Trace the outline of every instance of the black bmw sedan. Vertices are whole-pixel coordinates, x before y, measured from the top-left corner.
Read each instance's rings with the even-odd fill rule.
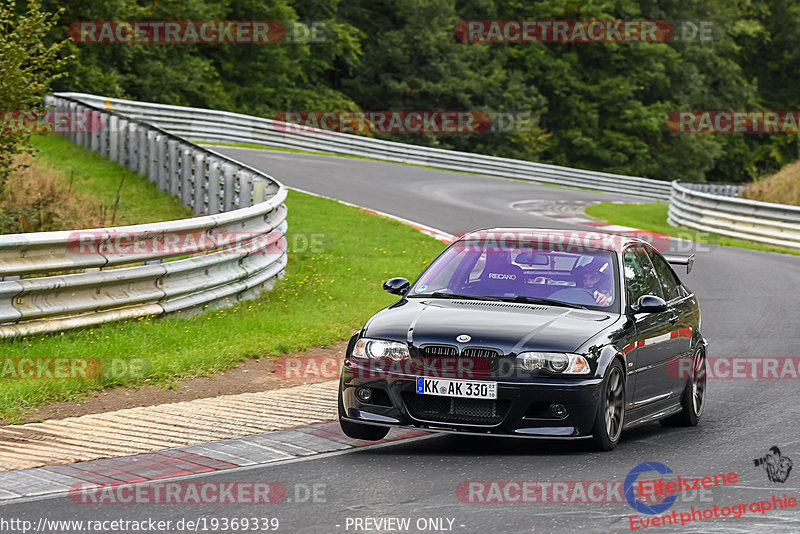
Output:
[[[700,310],[696,296],[680,279],[669,263],[685,265],[688,274],[694,258],[665,257],[643,240],[611,234],[535,229],[489,229],[467,233],[444,250],[412,284],[400,277],[386,281],[383,288],[401,299],[374,315],[349,342],[339,392],[339,419],[344,434],[357,439],[381,440],[392,426],[410,426],[437,431],[558,439],[589,439],[598,450],[615,448],[624,429],[655,421],[668,425],[696,426],[704,408],[706,343],[700,332]]]

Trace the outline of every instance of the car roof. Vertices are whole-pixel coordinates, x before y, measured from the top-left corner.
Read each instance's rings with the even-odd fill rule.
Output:
[[[489,245],[493,246],[514,248],[547,245],[557,249],[582,248],[588,251],[604,251],[621,253],[628,244],[644,243],[634,236],[605,232],[601,232],[590,230],[580,230],[541,228],[511,227],[495,227],[478,229],[466,233],[458,238],[453,244],[461,243],[469,245],[480,246]]]

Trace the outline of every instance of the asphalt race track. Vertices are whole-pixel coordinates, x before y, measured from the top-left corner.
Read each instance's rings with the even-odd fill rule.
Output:
[[[0,506],[0,515],[37,520],[42,514],[59,519],[172,519],[204,517],[277,517],[284,532],[417,532],[417,520],[444,518],[443,528],[429,529],[437,523],[419,523],[430,532],[630,532],[630,516],[637,514],[624,498],[605,502],[563,502],[491,503],[471,502],[463,490],[465,481],[624,481],[631,469],[644,462],[660,462],[685,479],[737,472],[737,483],[725,487],[684,493],[667,512],[681,514],[696,509],[729,507],[784,496],[798,498],[800,466],[782,483],[769,481],[764,468],[753,463],[775,445],[796,463],[800,461],[800,382],[788,376],[784,379],[709,379],[705,412],[699,427],[686,429],[666,428],[656,423],[624,433],[619,447],[608,453],[587,453],[580,443],[436,435],[317,456],[304,460],[201,476],[197,480],[277,481],[290,489],[287,502],[266,506],[231,505],[213,506],[81,506],[62,496]],[[453,233],[486,226],[523,226],[569,228],[558,220],[512,209],[511,202],[534,199],[571,200],[637,200],[630,198],[355,159],[218,147],[220,151],[269,173],[288,186],[358,204]],[[703,313],[703,334],[710,343],[708,357],[795,357],[799,336],[797,300],[800,296],[800,257],[697,244],[689,251],[684,244],[679,251],[697,253],[693,273],[681,277],[698,295]],[[800,507],[762,512],[748,510],[742,517],[712,518],[659,529],[677,532],[800,532]],[[354,518],[410,518],[410,530],[358,529]],[[292,491],[295,484],[325,484],[318,502],[298,502]],[[419,273],[406,273],[411,280]]]

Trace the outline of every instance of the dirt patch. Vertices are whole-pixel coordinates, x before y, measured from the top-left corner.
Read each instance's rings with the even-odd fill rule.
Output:
[[[145,386],[137,389],[129,388],[113,388],[99,391],[79,402],[60,402],[39,407],[26,413],[20,423],[40,422],[49,419],[60,419],[91,414],[108,412],[121,409],[186,401],[223,395],[257,392],[307,384],[332,379],[328,376],[317,379],[313,378],[314,374],[284,372],[285,366],[276,365],[277,375],[273,372],[274,359],[262,358],[242,362],[235,367],[212,378],[196,378],[181,382],[173,389],[166,389],[153,386]],[[348,341],[342,341],[326,347],[317,347],[287,356],[293,358],[312,358],[332,357],[342,360]],[[0,425],[9,423],[0,420]],[[307,377],[297,379],[298,375]],[[285,378],[288,373],[292,378]],[[300,369],[307,368],[304,364]],[[330,365],[325,368],[330,371]],[[311,366],[312,371],[317,367]]]

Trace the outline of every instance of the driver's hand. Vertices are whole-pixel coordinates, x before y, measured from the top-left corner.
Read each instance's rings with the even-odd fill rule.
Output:
[[[611,301],[611,296],[605,294],[598,291],[594,291],[593,296],[597,304],[601,306],[608,306]]]

